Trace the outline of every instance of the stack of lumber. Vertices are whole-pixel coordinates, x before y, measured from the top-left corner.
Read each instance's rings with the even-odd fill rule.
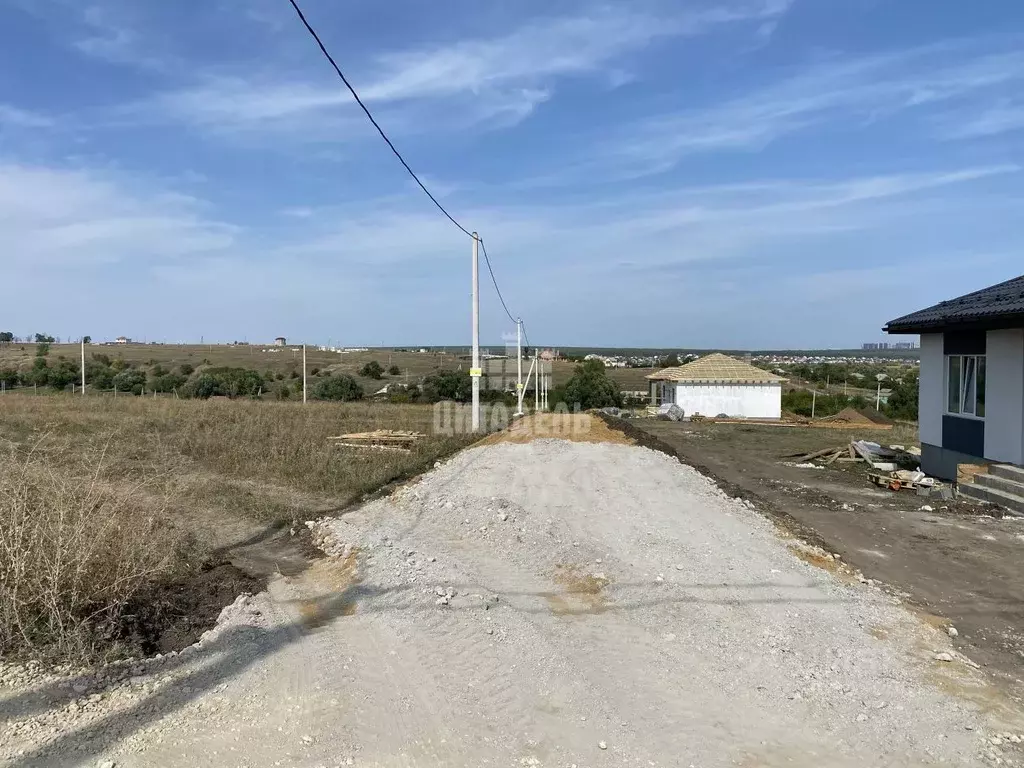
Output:
[[[332,444],[340,447],[408,452],[411,448],[412,444],[426,435],[418,432],[395,430],[376,430],[371,432],[351,433],[329,437],[328,440],[337,441]]]
[[[794,463],[801,464],[814,460],[818,460],[824,465],[828,466],[838,462],[855,462],[864,460],[856,454],[851,444],[849,445],[841,445],[815,451],[797,456],[790,457]]]
[[[890,471],[896,469],[895,459],[902,453],[907,453],[900,447],[890,448],[870,442],[857,440],[852,440],[847,444],[839,445],[811,452],[790,457],[797,464],[816,460],[827,466],[837,462],[844,463],[850,463],[863,462],[873,469]]]

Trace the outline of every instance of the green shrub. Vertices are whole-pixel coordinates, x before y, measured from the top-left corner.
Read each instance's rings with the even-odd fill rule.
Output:
[[[79,366],[62,357],[57,362],[50,370],[47,383],[54,389],[61,390],[80,380],[80,371]]]
[[[201,399],[206,399],[221,394],[219,381],[216,377],[207,373],[203,373],[186,383],[178,394],[183,397]]]
[[[48,383],[50,370],[47,363],[46,359],[41,357],[36,357],[30,370],[21,376],[24,384],[38,386],[44,386]]]
[[[472,379],[467,371],[442,371],[425,378],[423,383],[421,399],[426,402],[436,402],[442,400],[453,400],[459,402],[466,402],[471,399],[472,391]]]
[[[388,369],[388,374],[392,376],[397,376],[401,375],[401,368],[397,365],[391,365]]]
[[[234,398],[241,397],[256,397],[265,387],[262,375],[254,369],[227,367],[207,368],[197,377],[185,384],[183,380],[176,386],[181,386],[180,396],[204,399],[217,395]],[[167,377],[175,377],[177,381],[183,378],[169,373]]]
[[[166,373],[160,376],[150,378],[149,387],[157,392],[168,393],[173,392],[182,387],[187,382],[187,378],[182,375],[174,373]]]
[[[314,399],[336,401],[350,401],[362,399],[363,391],[359,384],[350,375],[339,375],[320,378],[313,387],[312,395]]]
[[[192,365],[188,363],[184,363],[179,366],[179,371],[181,375],[186,377],[190,376],[194,373],[195,369]]]
[[[146,375],[142,371],[126,368],[115,375],[112,380],[112,384],[116,391],[124,393],[129,392],[136,395],[142,394],[146,381]]]
[[[382,378],[384,371],[383,367],[377,360],[372,360],[364,365],[359,371],[359,375],[367,378],[378,379]]]
[[[90,388],[100,390],[112,390],[115,371],[109,364],[105,364],[95,356],[93,360],[87,362],[86,367],[86,374],[87,384]],[[100,358],[106,358],[101,355]]]

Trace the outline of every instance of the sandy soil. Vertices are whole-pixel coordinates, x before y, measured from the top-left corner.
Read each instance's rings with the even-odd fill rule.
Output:
[[[239,600],[224,613],[220,626],[187,652],[107,670],[106,677],[42,676],[0,667],[0,762],[12,768],[39,766],[253,766],[815,766],[1020,764],[1021,717],[954,648],[942,628],[923,622],[882,591],[815,566],[834,558],[780,538],[772,522],[671,457],[639,446],[545,440],[468,449],[393,495],[309,526],[330,557],[293,576],[276,577],[267,593]]]

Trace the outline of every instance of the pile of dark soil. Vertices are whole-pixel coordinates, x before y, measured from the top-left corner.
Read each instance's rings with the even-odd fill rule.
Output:
[[[135,596],[124,612],[119,623],[118,643],[134,651],[136,656],[146,656],[180,650],[197,642],[203,633],[214,627],[220,612],[243,593],[257,593],[265,588],[265,581],[251,576],[227,562],[206,564],[185,576],[172,581],[155,583]]]

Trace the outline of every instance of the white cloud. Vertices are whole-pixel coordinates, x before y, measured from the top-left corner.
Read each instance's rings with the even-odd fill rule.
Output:
[[[43,115],[8,105],[0,103],[0,128],[6,127],[25,128],[45,128],[53,125],[53,120]]]
[[[909,110],[921,110],[939,103],[963,103],[966,108],[978,109],[970,100],[987,94],[991,89],[1024,84],[1024,53],[976,54],[956,46],[933,46],[906,51],[825,63],[760,90],[720,103],[646,119],[620,130],[620,136],[603,148],[609,164],[631,169],[637,175],[664,171],[689,154],[727,150],[757,150],[783,137],[843,116],[867,121]]]
[[[57,169],[0,163],[0,251],[14,257],[18,269],[31,269],[59,264],[89,269],[98,265],[122,262],[140,263],[229,248],[236,240],[237,228],[205,217],[201,203],[184,195],[147,191],[97,172]]]
[[[1012,132],[1024,130],[1024,103],[1006,102],[990,108],[964,115],[958,115],[947,120],[945,128],[939,132],[942,137],[950,139],[970,139],[990,137]]]
[[[481,123],[513,124],[526,118],[537,106],[552,97],[557,79],[598,73],[615,78],[615,62],[628,53],[638,51],[660,39],[704,34],[721,25],[776,19],[788,9],[789,0],[746,0],[702,10],[675,11],[667,15],[653,15],[615,5],[591,9],[584,15],[550,18],[527,24],[505,35],[384,54],[364,64],[352,79],[362,98],[371,105],[413,109],[405,121],[410,129],[422,130],[428,104],[443,104],[447,119],[439,119],[444,126]],[[293,130],[314,120],[318,123],[352,102],[349,96],[311,46],[307,73],[289,78],[212,76],[197,86],[165,93],[129,109],[136,117],[156,113],[166,118],[222,132],[264,130],[285,127]],[[437,108],[429,116],[438,122]]]

